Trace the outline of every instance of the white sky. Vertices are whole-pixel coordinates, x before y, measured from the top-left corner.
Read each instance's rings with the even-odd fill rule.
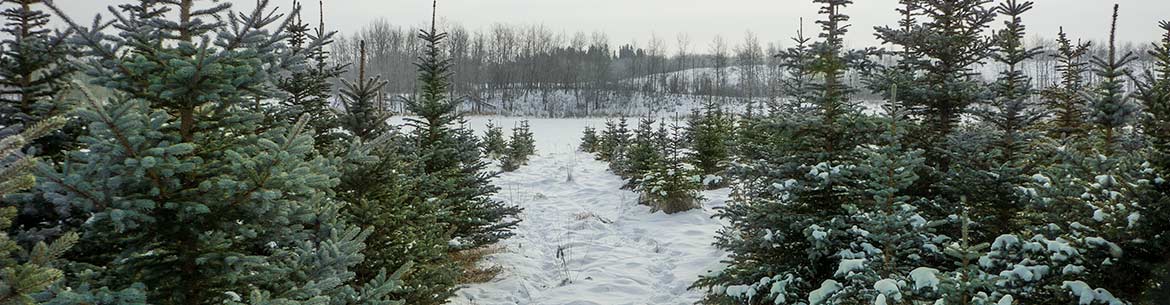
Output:
[[[623,44],[636,39],[642,47],[654,34],[673,48],[679,33],[687,33],[692,51],[705,51],[715,35],[721,35],[732,45],[739,43],[747,31],[755,33],[763,42],[787,40],[796,30],[799,18],[805,17],[807,30],[814,31],[817,6],[809,0],[439,0],[440,21],[458,23],[474,30],[484,29],[496,23],[523,24],[541,24],[554,31],[567,33],[600,31],[607,34],[612,44]],[[1170,18],[1170,0],[1034,0],[1036,8],[1025,17],[1030,36],[1055,37],[1059,27],[1064,26],[1074,39],[1103,40],[1107,38],[1110,12],[1113,3],[1121,3],[1121,20],[1119,24],[1119,40],[1123,42],[1150,42],[1158,39],[1157,21]],[[395,25],[409,26],[426,24],[430,16],[431,0],[325,0],[326,26],[348,35],[380,17]],[[844,12],[852,17],[853,26],[847,40],[854,46],[875,44],[872,27],[876,25],[893,25],[896,21],[896,0],[856,0]],[[55,0],[76,20],[87,25],[94,14],[105,11],[105,6],[127,2],[123,0]],[[307,11],[306,20],[316,20],[317,0],[302,0]],[[237,9],[254,7],[255,0],[233,0]],[[287,8],[293,0],[272,0],[272,4]]]

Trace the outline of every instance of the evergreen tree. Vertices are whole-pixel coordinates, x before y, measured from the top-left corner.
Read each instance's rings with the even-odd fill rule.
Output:
[[[815,91],[794,93],[808,95],[810,99],[806,109],[741,122],[736,140],[742,163],[732,169],[735,188],[729,205],[716,214],[730,223],[718,233],[716,245],[730,253],[728,268],[721,273],[702,277],[693,286],[709,289],[708,302],[741,303],[746,295],[736,295],[731,287],[745,288],[766,279],[782,293],[765,293],[768,289],[740,291],[756,291],[748,303],[757,304],[805,295],[822,282],[835,288],[839,283],[825,281],[832,278],[837,265],[837,252],[843,247],[825,247],[825,238],[840,242],[845,232],[827,231],[824,225],[848,217],[847,204],[857,202],[858,180],[852,173],[862,155],[858,148],[870,141],[867,136],[869,121],[847,97],[851,89],[840,79],[848,69],[865,69],[868,50],[846,51],[842,45],[848,17],[840,12],[852,1],[818,0],[823,15],[821,40],[810,46],[813,57],[797,70],[806,71]],[[722,292],[717,287],[728,288]]]
[[[594,153],[598,152],[599,143],[599,139],[597,135],[596,130],[592,127],[586,126],[581,139],[581,143],[578,149],[583,152],[590,153]]]
[[[508,144],[503,135],[502,127],[494,125],[490,120],[486,126],[486,130],[483,139],[483,153],[491,158],[499,158],[506,153]]]
[[[1010,233],[1014,227],[1013,220],[1023,204],[1017,188],[1025,182],[1030,171],[1039,161],[1036,155],[1030,154],[1033,143],[1039,136],[1036,126],[1045,115],[1034,103],[1034,92],[1030,77],[1023,73],[1023,64],[1041,53],[1040,48],[1029,48],[1024,45],[1026,30],[1021,16],[1031,10],[1034,4],[1029,1],[1008,0],[997,7],[1000,15],[1006,18],[1003,29],[996,32],[993,39],[993,51],[991,58],[1005,67],[995,82],[991,84],[992,98],[985,104],[973,105],[972,112],[987,126],[983,128],[965,128],[959,130],[955,139],[967,143],[952,145],[951,155],[961,157],[950,170],[947,182],[941,183],[949,193],[967,197],[974,222],[987,224],[984,231],[988,237]],[[986,137],[986,141],[972,140]]]
[[[388,296],[398,284],[397,276],[383,274],[361,284],[353,279],[369,231],[348,225],[338,217],[340,205],[330,191],[337,184],[335,160],[317,156],[304,119],[287,128],[262,126],[262,115],[252,107],[254,100],[273,97],[271,76],[297,64],[280,42],[286,40],[282,15],[267,11],[267,2],[261,1],[252,13],[227,16],[230,4],[204,6],[196,1],[166,3],[143,1],[119,6],[113,25],[120,33],[106,36],[107,27],[84,28],[66,17],[65,22],[76,32],[91,66],[89,72],[96,82],[116,93],[103,103],[87,93],[86,105],[78,112],[88,127],[80,150],[69,152],[73,161],[56,168],[43,167],[39,186],[55,204],[74,207],[92,216],[81,227],[81,253],[67,257],[82,264],[79,270],[67,275],[68,282],[97,283],[115,289],[142,287],[153,304],[253,303],[392,304]],[[68,296],[73,303],[93,298],[102,292],[80,289]],[[48,5],[63,17],[60,7]]]
[[[513,171],[517,169],[522,165],[526,165],[531,155],[535,154],[535,141],[528,122],[529,121],[525,120],[513,129],[511,142],[509,141],[505,156],[502,160],[502,167],[504,171]]]
[[[1141,203],[1138,207],[1141,220],[1135,225],[1136,231],[1135,235],[1148,242],[1125,248],[1128,260],[1122,261],[1123,265],[1133,266],[1126,269],[1137,270],[1138,276],[1121,280],[1144,283],[1135,291],[1141,291],[1140,300],[1146,304],[1154,304],[1170,296],[1170,288],[1164,284],[1170,282],[1170,261],[1158,253],[1170,246],[1170,236],[1164,233],[1170,230],[1170,185],[1167,181],[1170,177],[1170,21],[1161,21],[1159,27],[1163,32],[1162,40],[1154,45],[1149,54],[1155,59],[1154,68],[1145,72],[1138,82],[1137,98],[1142,102],[1145,114],[1141,121],[1141,129],[1149,144],[1144,154],[1154,172],[1152,188],[1141,194]]]
[[[26,250],[22,247],[6,233],[1,233],[0,238],[0,304],[37,304],[34,295],[46,291],[64,277],[63,271],[56,267],[60,258],[78,239],[78,235],[74,233],[65,234],[51,243],[39,242],[31,249]],[[0,172],[5,173],[0,180],[0,197],[5,195],[35,187],[35,176],[31,173],[38,159],[21,154],[20,150],[30,142],[49,133],[65,123],[58,116],[31,126],[18,134],[10,134],[15,128],[11,126],[1,130],[5,135],[0,141],[0,160],[5,160],[0,166]],[[1,207],[0,212],[0,229],[7,230],[17,215],[17,209],[13,207]]]
[[[53,116],[65,115],[70,107],[63,102],[63,93],[69,85],[69,76],[76,69],[68,59],[71,52],[64,33],[51,31],[47,26],[50,21],[49,15],[37,9],[44,0],[7,0],[0,3],[3,10],[0,14],[7,21],[1,30],[7,37],[0,45],[0,122],[0,126],[30,125]],[[77,126],[68,125],[30,143],[41,155],[58,160],[60,152],[73,148],[79,131]]]
[[[734,122],[732,118],[712,103],[708,103],[701,114],[693,115],[692,121],[688,124],[689,146],[693,149],[689,157],[694,161],[696,166],[704,176],[704,180],[720,180],[725,173],[725,169],[730,159],[730,139],[734,134]],[[708,187],[713,187],[721,184],[713,184]]]
[[[702,199],[700,192],[702,188],[700,171],[686,160],[686,156],[682,152],[681,126],[676,124],[672,133],[660,135],[660,139],[666,139],[671,142],[664,145],[649,145],[663,152],[642,161],[647,162],[646,167],[640,174],[636,187],[642,194],[642,202],[651,206],[654,211],[661,211],[667,214],[682,212],[700,207]],[[651,125],[652,121],[647,124],[645,120],[643,125]],[[644,144],[634,144],[639,147]]]
[[[406,108],[419,118],[407,118],[407,125],[413,127],[411,138],[418,150],[420,166],[417,175],[424,179],[417,191],[429,198],[442,198],[447,200],[449,214],[442,221],[449,224],[454,237],[455,250],[479,247],[497,242],[512,235],[511,230],[520,221],[513,217],[520,212],[520,208],[506,205],[489,197],[499,190],[489,182],[497,174],[484,171],[488,164],[481,159],[480,144],[470,130],[460,125],[462,118],[457,111],[457,101],[449,98],[449,76],[451,64],[449,59],[443,58],[442,41],[448,34],[438,32],[433,17],[431,27],[420,31],[419,38],[425,43],[418,64],[419,93],[414,97],[406,100]]]
[[[1085,86],[1084,74],[1087,64],[1083,59],[1091,46],[1091,42],[1072,42],[1061,27],[1057,40],[1058,45],[1056,53],[1051,56],[1057,60],[1056,71],[1060,73],[1061,77],[1059,84],[1044,90],[1042,95],[1054,117],[1051,123],[1052,127],[1049,135],[1058,139],[1063,139],[1083,135],[1085,131],[1084,123],[1086,119],[1085,113],[1086,107],[1083,97]]]
[[[380,76],[367,77],[365,68],[366,56],[365,42],[361,40],[359,44],[358,79],[354,82],[341,79],[342,86],[340,93],[341,112],[339,116],[340,126],[347,130],[351,135],[361,139],[368,140],[374,139],[388,131],[390,127],[387,121],[392,115],[381,101],[380,97],[381,91],[387,82],[382,80]]]
[[[0,126],[12,127],[16,130],[54,116],[71,117],[71,107],[66,101],[65,96],[70,83],[69,79],[76,68],[68,58],[72,51],[63,32],[52,32],[47,26],[51,16],[39,10],[43,5],[41,0],[9,0],[0,2],[0,14],[6,21],[1,31],[7,38],[0,43]],[[25,243],[34,243],[58,237],[62,229],[60,223],[73,221],[71,211],[56,210],[40,193],[33,190],[25,190],[11,195],[4,199],[4,205],[16,207],[18,212],[10,231],[15,239]],[[31,141],[29,152],[55,162],[64,161],[65,155],[61,152],[74,148],[82,126],[75,121],[71,121],[60,128],[51,130],[48,134]]]
[[[379,270],[396,268],[410,264],[409,273],[403,277],[402,289],[394,294],[409,304],[441,304],[453,295],[457,279],[461,271],[452,260],[449,254],[448,243],[451,239],[447,224],[442,222],[447,203],[437,198],[427,198],[419,195],[418,190],[422,181],[411,175],[419,165],[417,152],[403,135],[392,131],[366,143],[357,140],[343,169],[339,185],[335,189],[340,199],[348,203],[341,211],[350,223],[373,229],[366,246],[362,253],[366,258],[355,270],[359,280],[376,278]]]
[[[653,166],[659,166],[663,160],[665,151],[668,148],[664,145],[660,145],[662,138],[655,130],[656,119],[646,115],[640,122],[634,133],[634,137],[629,146],[625,163],[621,165],[622,172],[615,172],[626,179],[627,183],[622,187],[629,189],[638,189],[651,170]]]
[[[899,64],[906,66],[899,70],[908,74],[877,81],[870,86],[879,92],[895,86],[906,89],[901,92],[902,102],[926,126],[925,134],[915,135],[916,147],[926,150],[927,165],[945,173],[949,168],[953,158],[948,155],[947,139],[959,124],[960,116],[966,112],[969,106],[983,99],[982,85],[977,79],[977,73],[971,69],[989,57],[993,49],[992,40],[984,35],[984,31],[995,18],[997,9],[989,5],[993,0],[929,0],[909,2],[898,27],[876,27],[877,37],[884,43],[900,47],[907,56],[901,56]],[[925,175],[923,182],[928,184],[940,178]],[[923,16],[926,20],[914,21]]]
[[[310,119],[310,126],[315,134],[315,144],[319,151],[332,147],[337,137],[339,122],[336,113],[330,105],[330,98],[333,94],[331,81],[341,75],[345,67],[329,64],[329,54],[325,49],[331,42],[332,33],[326,32],[324,28],[323,9],[321,7],[321,21],[315,30],[302,20],[300,13],[302,8],[299,2],[294,1],[293,6],[297,14],[286,29],[288,36],[286,42],[292,55],[305,58],[308,66],[292,72],[276,81],[275,85],[287,94],[273,110],[271,115],[276,122],[287,124],[295,123],[301,116],[308,115]]]
[[[1093,71],[1102,81],[1085,97],[1089,102],[1089,121],[1092,125],[1093,133],[1100,142],[1101,151],[1108,156],[1113,154],[1118,148],[1119,137],[1124,132],[1123,128],[1130,126],[1136,118],[1138,110],[1138,105],[1132,101],[1125,88],[1126,78],[1131,72],[1127,66],[1137,58],[1131,51],[1120,55],[1116,45],[1116,25],[1118,18],[1119,5],[1114,5],[1108,52],[1104,58],[1094,56],[1091,61]]]

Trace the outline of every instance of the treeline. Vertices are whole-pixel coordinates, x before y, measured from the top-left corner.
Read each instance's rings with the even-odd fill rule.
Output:
[[[727,105],[741,105],[785,98],[778,88],[791,75],[786,73],[783,59],[774,55],[815,36],[799,34],[793,40],[766,42],[749,32],[736,42],[719,36],[708,42],[693,41],[684,33],[672,38],[654,37],[644,42],[614,43],[602,32],[566,34],[543,26],[498,24],[478,32],[456,24],[448,27],[450,42],[444,50],[453,61],[452,95],[465,98],[463,109],[477,113],[516,114],[551,116],[584,116],[604,114],[636,115],[638,111],[670,110],[673,103],[681,101],[698,104],[712,100]],[[381,75],[389,80],[385,90],[388,103],[400,111],[402,106],[392,96],[413,93],[417,87],[413,78],[413,60],[419,53],[415,28],[394,25],[384,20],[379,20],[348,36],[338,37],[332,49],[339,64],[355,61],[359,42],[366,41],[370,73]],[[1020,70],[1034,78],[1038,87],[1050,87],[1060,81],[1054,70],[1059,63],[1056,52],[1058,40],[1033,38],[1025,41],[1027,45],[1041,47],[1047,52],[1023,62]],[[1135,67],[1146,68],[1153,64],[1148,45],[1128,43],[1120,49],[1138,54]],[[994,61],[983,61],[977,70],[990,81],[1002,67]],[[1108,52],[1106,43],[1091,43],[1086,55],[1101,56]],[[852,86],[861,87],[865,77],[847,70],[845,80]],[[859,98],[872,100],[880,97],[867,89],[855,93]],[[876,63],[891,64],[895,58],[874,59]],[[1056,37],[1058,33],[1039,33],[1047,37]],[[1085,77],[1095,81],[1094,74],[1085,73]]]
[[[110,8],[111,16],[85,26],[66,16],[52,0],[3,0],[6,35],[0,60],[1,173],[0,236],[0,304],[402,304],[444,304],[460,283],[490,280],[500,269],[477,266],[493,244],[511,235],[521,209],[491,198],[499,190],[489,182],[497,173],[484,158],[482,141],[467,127],[449,94],[451,64],[443,50],[447,36],[432,27],[418,32],[415,74],[418,94],[404,101],[404,110],[413,116],[405,125],[390,125],[391,112],[381,103],[387,80],[367,73],[364,52],[345,66],[334,64],[327,50],[331,35],[321,24],[303,22],[298,3],[290,10],[274,10],[261,0],[253,11],[232,14],[230,4],[217,1],[132,1]],[[518,167],[534,150],[530,136],[514,142],[508,165]],[[52,17],[42,10],[52,11],[68,25],[61,32],[44,28]],[[343,78],[347,67],[356,73]]]

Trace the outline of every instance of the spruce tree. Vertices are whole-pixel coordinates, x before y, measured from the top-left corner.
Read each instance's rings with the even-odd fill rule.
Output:
[[[341,79],[340,99],[341,109],[339,116],[340,126],[359,139],[370,140],[374,139],[388,131],[390,127],[387,121],[392,115],[381,101],[380,96],[382,88],[388,83],[379,76],[367,77],[365,64],[366,60],[365,40],[359,42],[359,50],[358,73],[356,81],[349,81],[345,79]]]
[[[486,173],[487,163],[481,160],[480,144],[470,130],[461,125],[462,117],[457,111],[457,101],[448,97],[451,60],[444,58],[441,44],[448,34],[438,32],[433,15],[431,28],[420,30],[419,39],[424,42],[422,54],[416,63],[420,87],[415,97],[406,100],[406,108],[419,118],[407,118],[407,125],[413,128],[410,137],[419,151],[420,169],[416,174],[424,180],[417,191],[425,196],[447,200],[449,213],[442,221],[450,225],[454,236],[454,250],[473,248],[491,244],[512,235],[511,231],[519,221],[514,217],[521,209],[489,198],[499,190],[489,182],[497,173]]]
[[[1101,152],[1109,156],[1118,150],[1119,141],[1124,132],[1123,128],[1130,126],[1135,120],[1139,109],[1137,104],[1132,101],[1125,87],[1127,79],[1131,72],[1127,66],[1138,58],[1131,52],[1120,54],[1116,44],[1116,26],[1118,19],[1119,5],[1114,5],[1108,50],[1105,58],[1094,56],[1091,61],[1092,70],[1101,80],[1097,87],[1087,94],[1086,98],[1089,102],[1089,121],[1092,126],[1093,134],[1099,141],[1099,147]]]
[[[584,130],[582,135],[581,142],[578,149],[583,152],[590,153],[594,153],[598,152],[599,143],[599,139],[597,135],[596,130],[592,127],[587,126]]]
[[[52,31],[47,27],[51,16],[37,9],[43,5],[43,0],[7,0],[0,3],[3,10],[0,14],[6,21],[4,27],[0,29],[7,37],[0,45],[0,122],[0,126],[30,125],[53,116],[64,115],[71,109],[64,101],[63,93],[69,85],[69,77],[76,69],[69,59],[71,52],[65,33]],[[30,143],[41,155],[60,160],[59,153],[74,147],[79,126],[68,125]]]
[[[65,234],[51,243],[39,242],[31,249],[26,249],[20,245],[5,232],[0,234],[0,304],[37,304],[36,294],[47,291],[64,277],[64,272],[58,268],[60,258],[78,239],[78,235],[74,233]],[[28,143],[49,133],[63,125],[65,121],[59,117],[54,117],[31,126],[18,134],[11,134],[16,128],[10,126],[0,131],[6,135],[0,141],[0,160],[5,160],[0,166],[0,172],[5,173],[0,180],[0,197],[5,195],[35,187],[35,177],[32,172],[38,159],[24,155],[20,152]],[[0,230],[8,230],[17,215],[17,209],[13,207],[0,207]]]
[[[708,301],[724,303],[741,303],[745,295],[735,296],[730,288],[722,293],[716,288],[755,284],[766,278],[774,285],[784,285],[786,293],[768,294],[766,288],[758,289],[749,303],[763,303],[784,298],[806,295],[815,287],[831,279],[837,266],[835,247],[826,247],[825,241],[840,242],[845,232],[825,231],[832,220],[848,217],[847,203],[855,202],[860,181],[852,173],[862,155],[858,148],[870,142],[867,135],[869,121],[847,97],[851,89],[840,79],[848,69],[864,69],[868,50],[848,51],[842,44],[848,18],[841,12],[851,1],[818,0],[823,15],[821,39],[809,47],[814,56],[797,69],[809,73],[811,92],[791,92],[811,97],[806,108],[765,118],[742,121],[736,140],[741,164],[732,169],[733,199],[716,215],[731,223],[717,235],[716,246],[732,253],[726,262],[730,266],[721,273],[702,277],[693,286],[709,289]],[[791,51],[796,55],[804,51]]]
[[[1057,61],[1056,70],[1061,76],[1059,85],[1044,89],[1041,94],[1053,115],[1049,136],[1059,139],[1064,139],[1083,135],[1086,130],[1084,124],[1086,107],[1083,92],[1086,86],[1084,78],[1087,63],[1083,60],[1091,46],[1091,42],[1073,42],[1061,27],[1057,40],[1058,46],[1055,54],[1050,55]]]
[[[72,50],[66,39],[66,33],[52,31],[47,27],[51,16],[41,11],[43,4],[41,0],[10,0],[0,2],[0,15],[6,21],[0,31],[7,37],[0,45],[0,126],[19,129],[54,116],[72,117],[71,106],[66,97],[70,78],[76,69],[75,64],[69,61]],[[56,238],[63,228],[62,223],[82,221],[73,217],[73,211],[56,209],[36,190],[26,190],[8,195],[3,205],[16,207],[19,211],[10,230],[15,239],[30,243]],[[76,147],[82,125],[71,119],[68,123],[29,143],[29,152],[42,156],[48,161],[59,162],[67,159],[63,152]]]
[[[656,153],[644,160],[646,166],[639,174],[635,188],[641,192],[643,203],[651,206],[654,211],[661,211],[667,214],[672,214],[686,211],[700,207],[702,199],[700,192],[703,187],[701,183],[701,172],[687,160],[687,156],[683,152],[682,126],[675,124],[669,133],[662,127],[657,135],[658,139],[664,139],[665,143],[651,144],[655,141],[650,142],[649,146],[655,148]],[[639,147],[643,144],[633,144]]]
[[[1151,164],[1154,175],[1152,188],[1142,194],[1141,204],[1138,206],[1141,219],[1136,225],[1136,235],[1148,242],[1124,248],[1130,259],[1122,262],[1141,275],[1121,280],[1143,283],[1134,291],[1141,291],[1140,300],[1148,304],[1153,304],[1170,296],[1170,289],[1164,284],[1170,281],[1170,261],[1166,260],[1164,255],[1155,254],[1170,246],[1170,236],[1164,233],[1170,229],[1170,180],[1170,21],[1161,21],[1158,28],[1164,33],[1161,40],[1154,45],[1149,54],[1155,59],[1154,67],[1144,73],[1138,82],[1137,98],[1142,102],[1145,113],[1141,121],[1141,129],[1150,146],[1142,153]]]
[[[901,88],[902,103],[926,126],[925,134],[915,135],[916,147],[926,150],[927,165],[943,172],[947,171],[954,158],[949,157],[947,139],[959,124],[960,117],[967,111],[969,106],[980,101],[983,97],[982,87],[973,68],[991,55],[993,41],[983,34],[996,16],[997,9],[989,5],[993,0],[927,0],[908,4],[898,27],[876,27],[877,37],[882,42],[900,47],[906,55],[899,58],[906,67],[900,70],[907,74],[874,83],[870,86],[880,92],[896,84]],[[924,183],[939,180],[935,177],[924,176]]]
[[[483,139],[483,153],[487,156],[494,159],[499,158],[504,155],[507,149],[507,142],[504,137],[502,128],[489,121],[486,126],[485,133]]]
[[[655,131],[655,124],[657,120],[648,115],[640,120],[638,127],[634,130],[634,137],[629,146],[625,163],[621,165],[622,171],[616,173],[625,178],[628,182],[622,187],[628,189],[638,189],[651,170],[653,166],[659,166],[663,160],[665,151],[667,147],[659,142],[664,139]]]
[[[66,281],[100,283],[114,289],[142,287],[153,304],[274,303],[392,304],[389,295],[397,285],[397,278],[384,273],[367,282],[355,282],[353,269],[364,259],[360,253],[370,232],[347,224],[339,218],[339,206],[330,189],[337,184],[335,160],[316,155],[305,118],[286,128],[261,125],[263,115],[253,107],[255,100],[273,96],[271,76],[298,65],[281,44],[288,19],[268,10],[264,0],[250,13],[229,15],[230,4],[205,5],[197,1],[170,3],[143,1],[111,10],[118,16],[112,24],[119,35],[106,35],[107,27],[85,28],[64,17],[83,49],[95,82],[114,92],[114,97],[101,101],[88,94],[79,113],[88,126],[81,149],[69,153],[74,162],[40,170],[39,186],[55,204],[74,207],[92,216],[80,228],[82,252],[66,257],[83,264]],[[99,292],[82,289],[68,297],[79,303]],[[46,3],[61,16],[66,16],[51,2]]]
[[[332,80],[340,76],[345,69],[341,66],[329,63],[329,54],[325,49],[331,42],[332,33],[326,32],[324,22],[322,8],[318,27],[314,30],[311,26],[303,21],[300,14],[302,7],[299,2],[294,1],[293,5],[296,16],[287,27],[288,36],[286,42],[292,55],[305,58],[305,67],[292,72],[276,81],[275,85],[286,94],[272,112],[274,123],[292,124],[302,116],[309,115],[310,125],[315,134],[315,144],[318,150],[331,149],[337,137],[338,118],[329,101],[333,93]]]
[[[690,158],[695,161],[695,166],[704,174],[704,180],[717,181],[725,174],[726,167],[730,161],[730,139],[734,134],[734,119],[712,103],[708,103],[701,114],[696,113],[688,125],[688,141],[691,147]],[[708,187],[718,186],[722,183],[714,183]]]
[[[535,152],[535,141],[527,120],[522,120],[519,125],[513,128],[512,134],[512,138],[509,142],[502,161],[502,169],[509,172],[517,169],[521,166],[526,165],[529,159]]]

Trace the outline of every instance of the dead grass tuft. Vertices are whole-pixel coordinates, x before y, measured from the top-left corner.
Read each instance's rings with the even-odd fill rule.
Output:
[[[487,256],[504,252],[504,247],[497,245],[491,245],[483,247],[458,251],[452,254],[451,258],[463,271],[457,281],[458,284],[484,283],[490,281],[504,270],[501,266],[482,267],[480,264]]]

